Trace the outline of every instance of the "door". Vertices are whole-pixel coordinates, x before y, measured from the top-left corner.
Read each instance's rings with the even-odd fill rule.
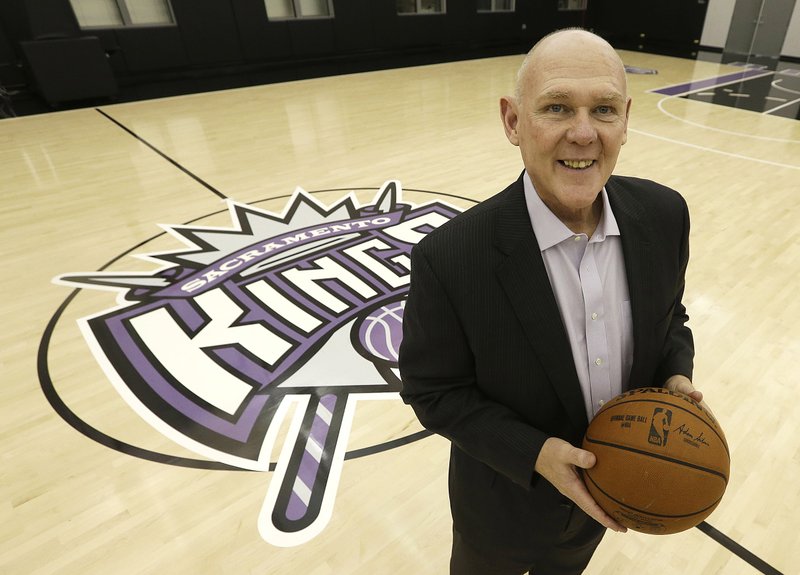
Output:
[[[723,55],[723,62],[742,62],[764,66],[773,69],[778,62],[796,0],[737,0],[735,6]]]

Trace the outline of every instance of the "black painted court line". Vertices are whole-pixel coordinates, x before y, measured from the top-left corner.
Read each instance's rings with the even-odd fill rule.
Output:
[[[384,443],[347,452],[345,456],[345,460],[349,460],[372,455],[385,451],[406,445],[433,435],[433,431],[423,430],[412,434],[388,441]]]
[[[84,436],[97,443],[111,449],[139,459],[176,466],[198,469],[236,471],[244,471],[242,469],[219,462],[174,456],[149,450],[144,448],[132,445],[108,435],[94,427],[82,419],[68,407],[57,391],[49,372],[48,352],[54,329],[64,311],[81,290],[76,288],[60,306],[48,323],[41,339],[37,355],[37,370],[41,390],[54,411],[62,420]]]
[[[784,575],[782,573],[739,544],[704,521],[696,527],[701,531],[710,537],[725,548],[742,559],[765,575]]]
[[[128,133],[142,143],[190,177],[215,194],[224,200],[227,196],[197,176],[154,146],[134,132],[99,108],[94,108],[97,112]]]

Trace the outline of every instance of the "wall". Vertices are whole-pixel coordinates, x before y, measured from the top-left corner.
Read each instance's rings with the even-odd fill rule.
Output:
[[[83,30],[84,34],[100,37],[117,80],[130,98],[150,97],[341,73],[524,52],[543,35],[555,29],[571,26],[593,27],[620,47],[690,56],[698,41],[706,4],[693,0],[648,0],[646,6],[639,0],[589,0],[589,12],[559,12],[557,0],[518,0],[515,14],[477,14],[475,0],[450,0],[447,15],[397,16],[394,0],[334,0],[335,19],[268,21],[263,0],[171,0],[177,26]],[[21,71],[19,41],[31,39],[31,23],[25,7],[28,2],[46,2],[49,23],[67,0],[0,0],[0,49],[0,82],[25,84],[29,77]]]
[[[589,0],[588,19],[595,31],[605,37],[615,46],[620,48],[665,54],[689,58],[695,57],[700,43],[707,6],[707,0]]]
[[[735,6],[735,0],[709,0],[709,5],[707,11],[701,38],[701,45],[705,47],[719,48],[723,48],[725,45]]]
[[[710,0],[702,32],[701,45],[707,47],[721,49],[725,46],[735,6],[737,0]],[[800,59],[800,1],[796,1],[795,5],[781,53],[781,55]],[[780,2],[785,0],[765,0],[769,2]]]
[[[7,87],[18,85],[25,82],[25,76],[18,64],[19,56],[16,46],[21,37],[28,34],[27,25],[23,17],[20,0],[0,0],[0,84]]]
[[[13,64],[15,57],[11,42],[8,39],[3,26],[0,24],[0,85],[4,84],[3,79],[4,77],[11,78],[14,68]]]
[[[797,2],[788,28],[784,44],[782,50],[782,55],[796,58],[800,58],[800,2]]]

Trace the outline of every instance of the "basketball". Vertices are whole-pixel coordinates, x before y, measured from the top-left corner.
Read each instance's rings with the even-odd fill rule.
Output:
[[[620,524],[636,531],[652,534],[672,534],[694,527],[710,515],[720,502],[728,482],[730,463],[729,451],[723,431],[711,413],[688,396],[661,388],[642,388],[623,393],[604,405],[592,420],[585,435],[582,447],[596,455],[595,467],[582,470],[587,489],[601,507]]]

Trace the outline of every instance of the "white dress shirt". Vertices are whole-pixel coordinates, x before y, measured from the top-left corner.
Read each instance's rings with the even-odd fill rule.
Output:
[[[630,301],[619,229],[610,206],[605,187],[601,193],[603,205],[600,221],[591,239],[584,234],[575,234],[551,212],[538,195],[527,172],[524,177],[526,203],[531,221],[569,340],[583,395],[587,416],[590,421],[603,404],[627,388],[633,357],[632,319]]]

